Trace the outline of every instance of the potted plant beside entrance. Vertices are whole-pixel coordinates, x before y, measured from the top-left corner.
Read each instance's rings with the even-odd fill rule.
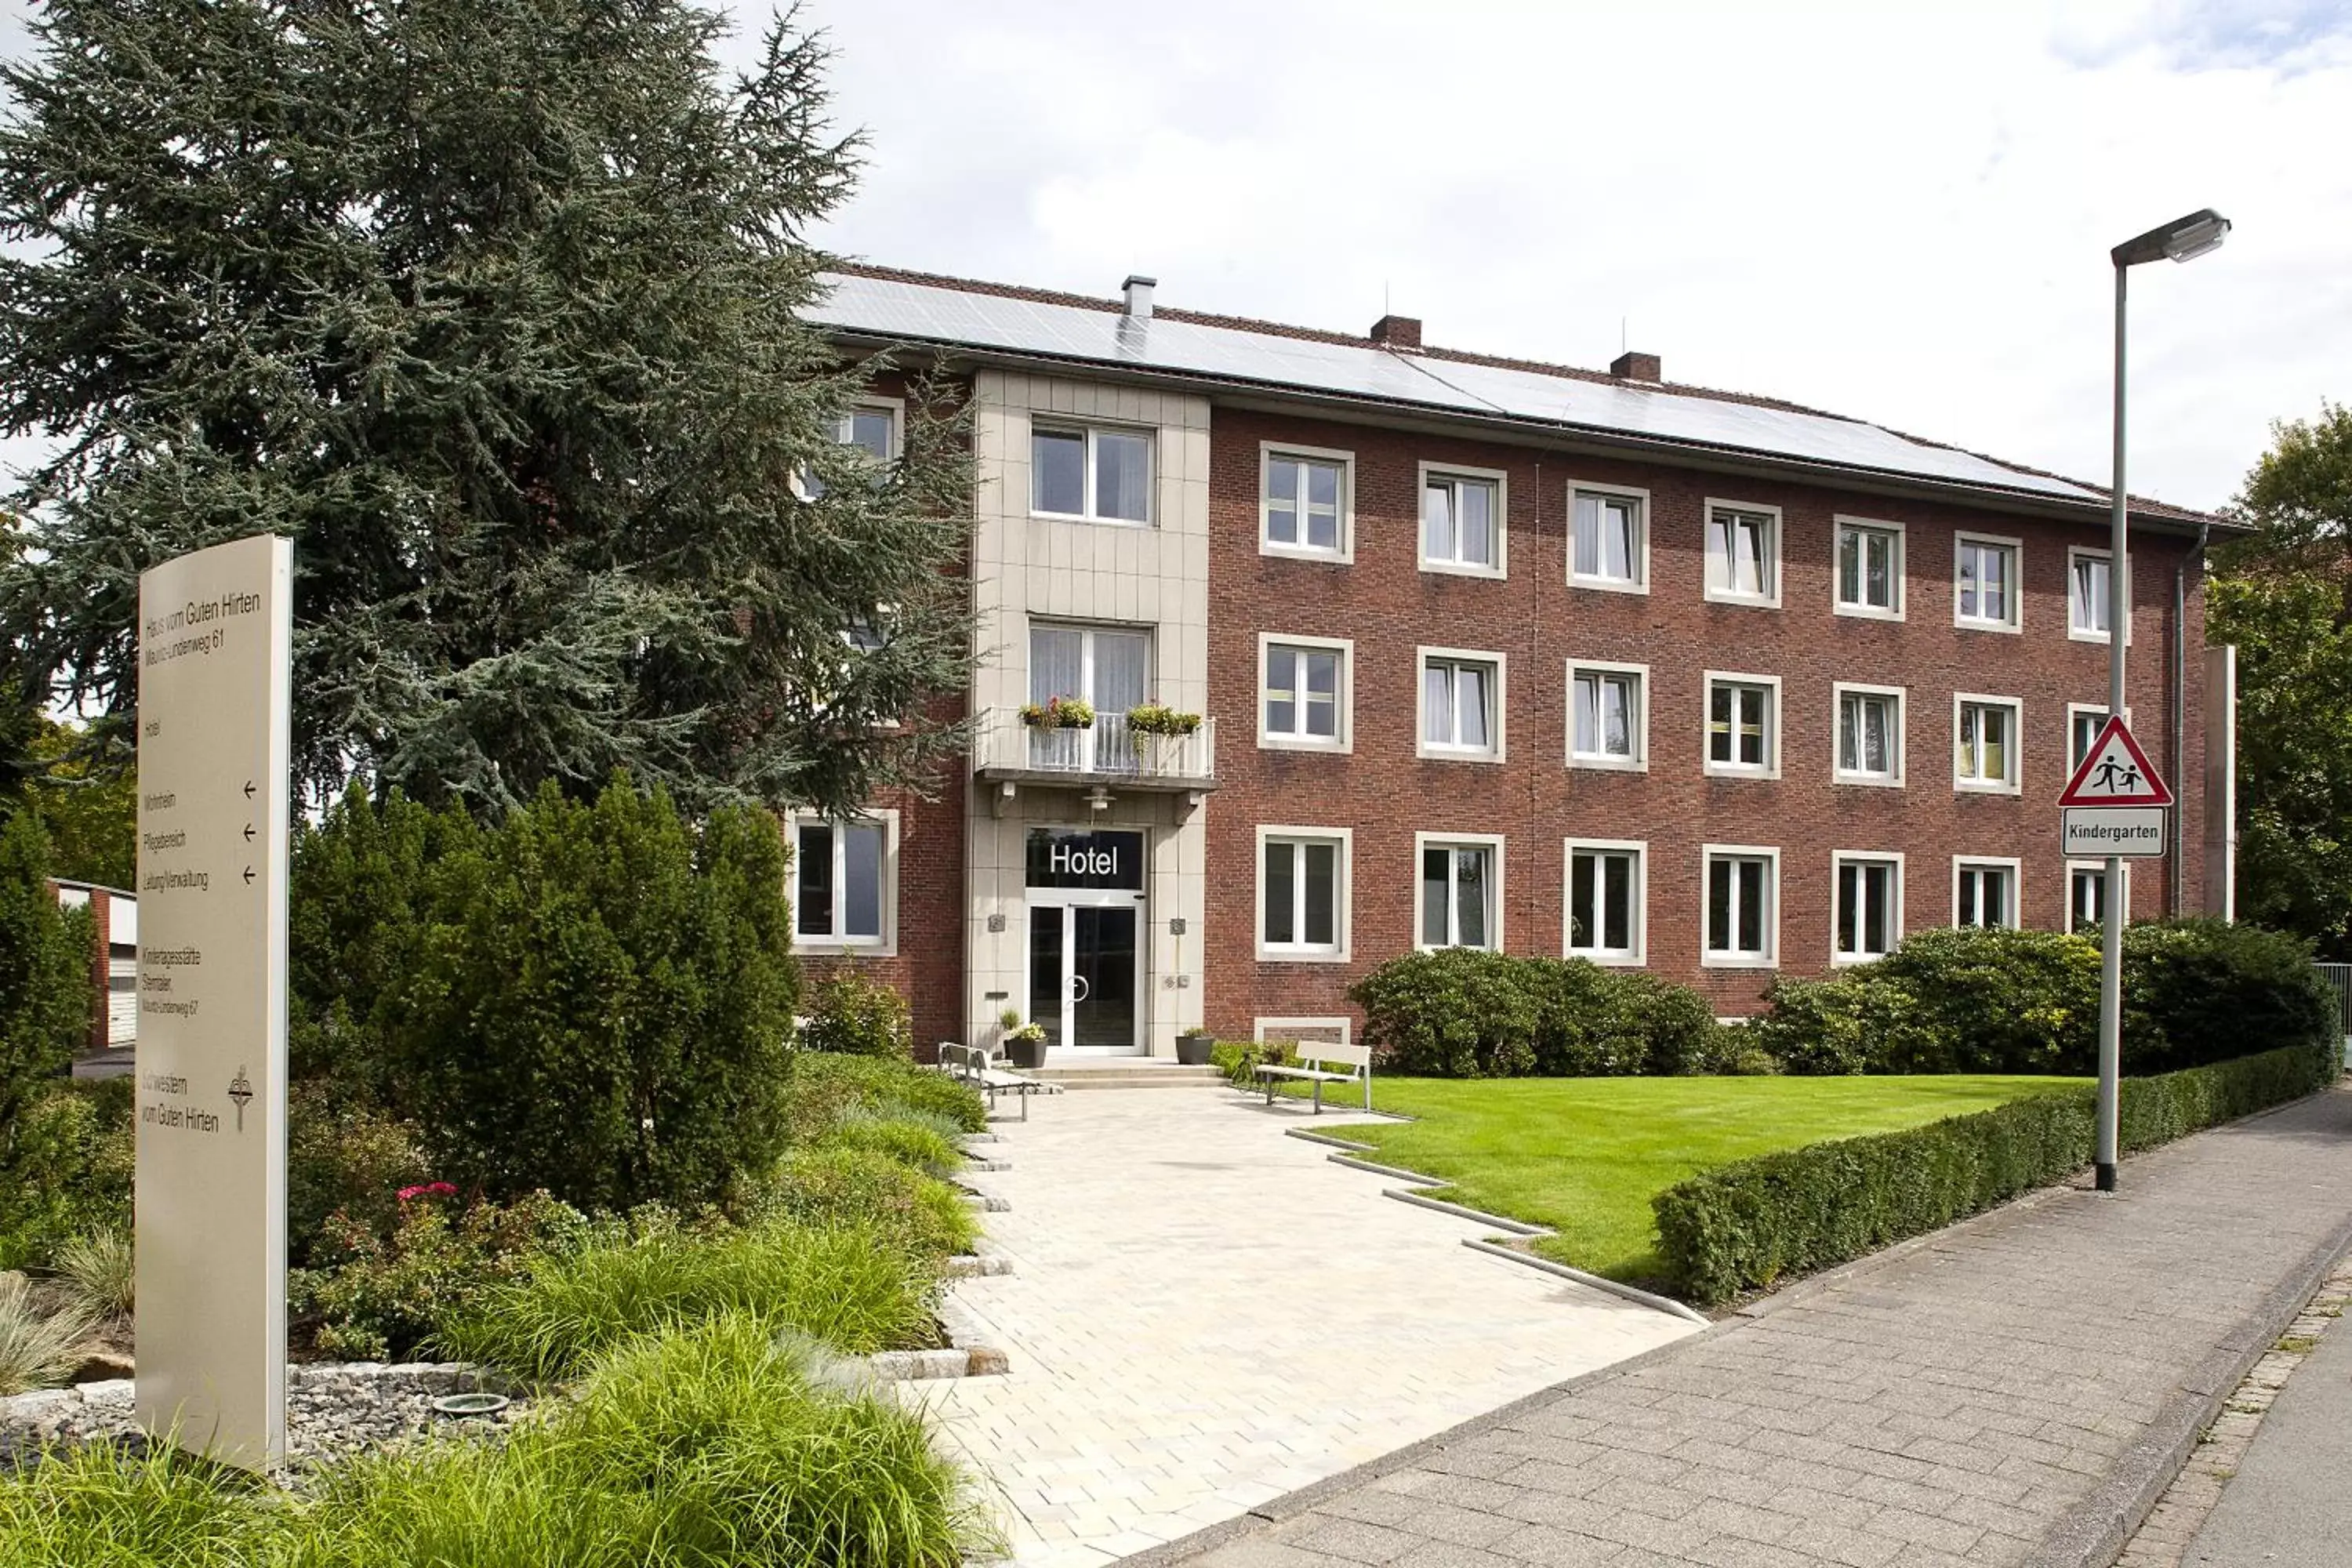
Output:
[[[1211,1062],[1214,1037],[1213,1033],[1205,1027],[1195,1026],[1179,1033],[1175,1039],[1176,1055],[1179,1065],[1194,1067],[1207,1065]]]
[[[1043,1025],[1034,1021],[1023,1022],[1017,1010],[1007,1009],[1001,1018],[1003,1028],[1002,1043],[1006,1058],[1018,1069],[1035,1070],[1043,1067],[1046,1050],[1047,1037]]]

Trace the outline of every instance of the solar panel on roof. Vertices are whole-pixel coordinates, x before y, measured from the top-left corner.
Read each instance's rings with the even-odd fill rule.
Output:
[[[1504,367],[1415,359],[1372,346],[1315,342],[1156,317],[1141,322],[1115,312],[963,290],[900,279],[833,274],[830,296],[808,313],[820,325],[876,337],[1117,365],[1471,414],[1501,416],[1964,484],[2042,493],[2067,500],[2102,501],[2104,494],[2067,480],[2014,468],[1975,455],[1915,440],[1863,422],[1647,388],[1591,382]]]

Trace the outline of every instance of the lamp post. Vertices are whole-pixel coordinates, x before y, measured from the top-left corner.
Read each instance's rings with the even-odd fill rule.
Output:
[[[2113,461],[2107,622],[2109,639],[2108,712],[2112,718],[2126,712],[2126,648],[2129,618],[2126,467],[2126,277],[2130,267],[2162,258],[2184,263],[2221,247],[2231,226],[2229,221],[2209,207],[2186,216],[2116,246],[2111,252],[2115,279]],[[2095,1173],[2097,1191],[2112,1192],[2116,1186],[2119,1101],[2122,940],[2125,920],[2122,858],[2111,855],[2105,861],[2103,902],[2103,953]]]

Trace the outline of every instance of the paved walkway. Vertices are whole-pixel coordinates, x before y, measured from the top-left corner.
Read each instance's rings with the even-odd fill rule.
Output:
[[[970,1180],[1013,1206],[986,1217],[992,1241],[1014,1259],[1015,1273],[959,1282],[954,1300],[985,1341],[1009,1352],[1011,1373],[922,1386],[956,1440],[997,1480],[1019,1563],[1095,1566],[1184,1534],[1555,1384],[1695,1331],[1691,1324],[1462,1246],[1484,1227],[1379,1195],[1392,1181],[1328,1163],[1328,1149],[1283,1135],[1287,1125],[1344,1126],[1351,1118],[1283,1107],[1271,1111],[1218,1085],[1170,1089],[1088,1089],[1034,1101],[1028,1123],[999,1123],[1005,1142],[982,1147],[1012,1165]]]
[[[2352,1092],[2339,1091],[2129,1161],[2115,1198],[2070,1188],[2038,1195],[1809,1286],[1801,1283],[1748,1316],[1266,1510],[1280,1521],[1152,1558],[1213,1568],[1318,1568],[1393,1563],[1402,1568],[1699,1564],[1718,1568],[1954,1568],[2026,1563],[2105,1566],[2222,1397],[2299,1306],[2352,1230]]]

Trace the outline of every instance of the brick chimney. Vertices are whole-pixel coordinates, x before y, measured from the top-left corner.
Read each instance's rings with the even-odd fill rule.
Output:
[[[1395,349],[1419,350],[1422,346],[1422,321],[1418,319],[1389,314],[1382,317],[1371,327],[1369,336],[1373,343]]]
[[[1662,382],[1662,361],[1659,355],[1628,351],[1617,357],[1610,365],[1610,374],[1619,379],[1656,384]]]

